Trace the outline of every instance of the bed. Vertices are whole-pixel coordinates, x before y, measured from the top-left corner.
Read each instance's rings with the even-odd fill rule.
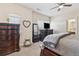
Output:
[[[56,35],[51,34],[53,35],[48,35],[44,40],[42,44],[42,50],[43,50],[45,46],[46,48],[59,54],[65,56],[79,56],[79,41],[76,37],[75,34],[67,33],[60,33],[58,34],[54,34]]]

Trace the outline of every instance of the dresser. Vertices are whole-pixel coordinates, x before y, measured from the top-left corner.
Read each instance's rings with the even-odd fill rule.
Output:
[[[20,50],[19,45],[19,36],[20,38],[19,30],[19,26],[21,25],[17,24],[13,24],[5,23],[0,23],[0,55],[6,55],[16,51],[19,51]]]
[[[40,41],[43,41],[46,36],[52,34],[53,34],[53,30],[51,29],[47,29],[45,30],[40,30]]]

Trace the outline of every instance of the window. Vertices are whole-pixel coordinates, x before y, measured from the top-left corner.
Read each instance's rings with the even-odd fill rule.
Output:
[[[19,24],[20,22],[20,16],[19,16],[15,14],[9,14],[8,22],[11,23]]]
[[[68,20],[68,24],[67,22],[68,28],[68,32],[75,32],[76,28],[76,23],[75,19],[72,19]]]

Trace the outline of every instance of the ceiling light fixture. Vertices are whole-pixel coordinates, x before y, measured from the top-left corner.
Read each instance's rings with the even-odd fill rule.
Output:
[[[60,8],[61,9],[65,6],[62,5],[58,7]]]
[[[65,6],[62,5],[60,6],[59,6],[57,11],[59,11]]]

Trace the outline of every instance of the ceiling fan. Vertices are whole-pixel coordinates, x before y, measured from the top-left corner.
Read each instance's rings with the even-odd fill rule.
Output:
[[[71,7],[73,5],[69,3],[57,3],[57,6],[54,7],[49,10],[52,10],[57,8],[57,11],[59,11],[64,7]]]

